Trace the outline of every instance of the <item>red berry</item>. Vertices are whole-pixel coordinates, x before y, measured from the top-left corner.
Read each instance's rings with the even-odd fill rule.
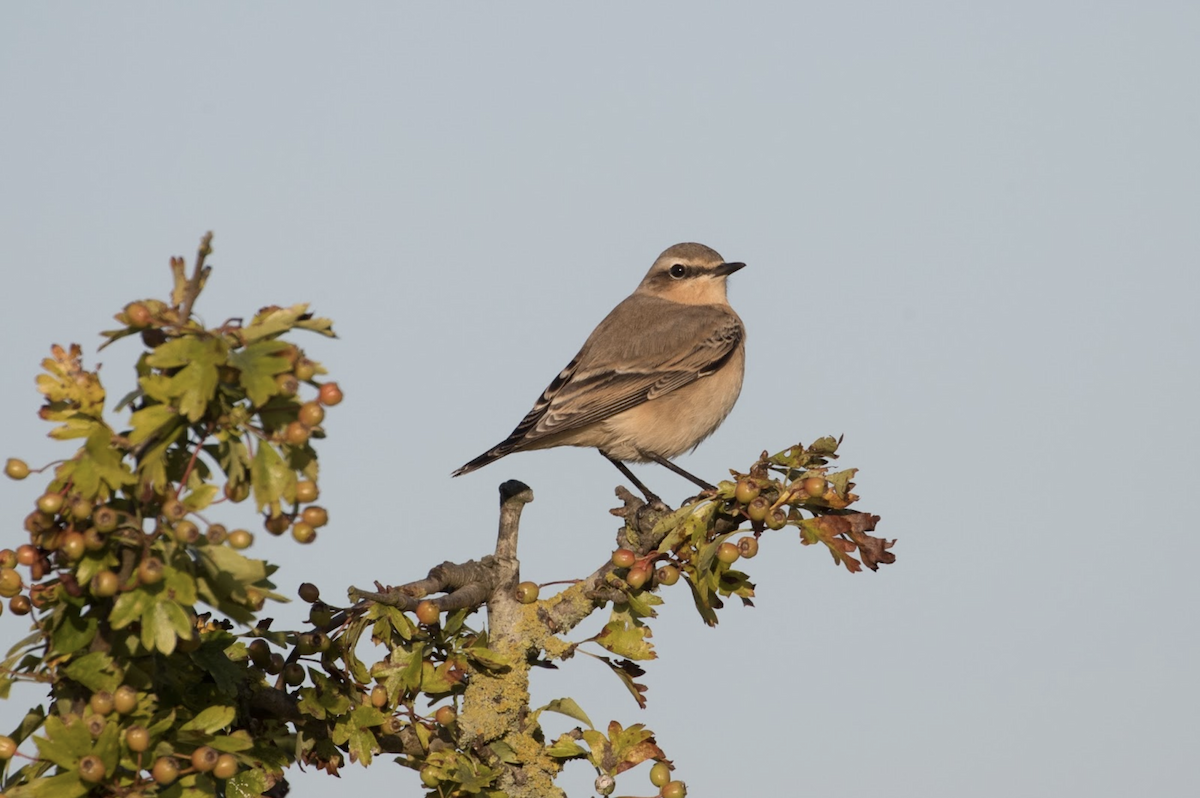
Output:
[[[343,399],[343,394],[336,382],[328,382],[321,385],[318,395],[318,401],[325,406],[333,406],[339,404]]]
[[[636,554],[631,550],[624,548],[619,548],[612,553],[612,563],[619,568],[630,568],[636,561]]]

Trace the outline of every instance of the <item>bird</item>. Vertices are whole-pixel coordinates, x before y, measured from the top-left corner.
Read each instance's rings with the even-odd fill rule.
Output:
[[[660,501],[624,464],[655,461],[709,491],[714,487],[669,460],[696,447],[716,430],[731,411],[740,393],[744,374],[746,333],[742,321],[727,300],[726,279],[746,265],[741,262],[726,262],[717,251],[699,243],[680,243],[662,251],[633,293],[617,305],[594,330],[573,359],[546,388],[508,438],[451,473],[457,478],[515,452],[560,446],[595,447],[651,501]]]

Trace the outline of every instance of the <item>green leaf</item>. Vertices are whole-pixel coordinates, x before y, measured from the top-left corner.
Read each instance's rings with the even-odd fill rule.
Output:
[[[499,670],[510,667],[511,663],[508,658],[490,649],[480,646],[472,646],[464,649],[464,654],[475,664],[489,670]]]
[[[581,722],[592,728],[593,724],[588,716],[574,700],[568,697],[552,700],[538,711],[550,711],[565,715]]]
[[[225,647],[216,641],[206,641],[191,654],[192,660],[204,670],[214,681],[219,691],[223,694],[231,697],[236,695],[239,689],[246,680],[246,669],[241,665],[232,661],[226,653]]]
[[[61,621],[54,630],[51,637],[52,651],[61,654],[70,654],[80,650],[91,643],[94,638],[98,628],[98,620],[93,616],[81,617],[78,608],[68,605],[61,617]]]
[[[197,600],[197,590],[195,578],[189,572],[165,564],[163,571],[163,591],[181,604],[188,605],[194,605]]]
[[[228,357],[228,363],[240,371],[240,382],[252,404],[256,406],[262,405],[279,391],[275,378],[279,374],[286,372],[291,368],[288,360],[277,355],[289,346],[286,341],[274,340],[265,340],[252,343],[242,349],[232,351]]]
[[[113,691],[121,684],[121,675],[110,656],[100,651],[96,651],[85,655],[73,661],[63,669],[65,674],[70,678],[82,684],[94,692],[102,690]]]
[[[91,464],[97,479],[105,484],[111,492],[115,492],[124,486],[136,483],[136,478],[129,467],[124,461],[124,453],[113,446],[113,431],[106,426],[97,429],[89,436],[84,448],[86,453],[90,458]],[[99,485],[83,487],[76,476],[76,488],[88,498],[94,497],[98,492]]]
[[[47,719],[43,728],[46,736],[33,738],[39,754],[39,758],[48,760],[63,768],[75,768],[80,758],[89,754],[92,747],[92,739],[84,723],[77,719],[74,723],[67,725],[57,715],[51,715]]]
[[[229,346],[220,338],[203,339],[189,336],[170,341],[156,348],[146,359],[146,363],[155,368],[166,369],[182,368],[170,377],[167,386],[155,385],[154,390],[175,400],[181,414],[194,423],[202,417],[215,393],[219,380],[219,367],[225,363]],[[151,395],[150,379],[143,379],[143,388]]]
[[[247,730],[239,730],[229,735],[218,735],[213,737],[208,744],[215,749],[219,751],[231,753],[236,753],[252,749],[255,745]]]
[[[257,798],[267,791],[268,787],[265,773],[257,769],[240,770],[235,776],[225,781],[225,795],[229,798]]]
[[[69,770],[54,776],[38,778],[26,785],[5,791],[5,795],[14,798],[78,798],[89,793],[90,785],[83,784],[76,770]]]
[[[151,650],[157,650],[164,654],[170,655],[174,652],[178,639],[176,628],[176,616],[169,607],[175,603],[168,599],[154,602],[143,614],[142,619],[141,639],[143,646]]]
[[[647,640],[653,635],[651,630],[627,612],[620,609],[614,609],[611,619],[594,639],[601,646],[614,654],[634,660],[645,660],[657,658],[652,646]]]
[[[588,750],[567,735],[563,735],[550,746],[546,749],[546,753],[553,758],[562,759],[569,759],[582,758],[588,756]]]
[[[207,734],[212,734],[230,725],[236,717],[236,710],[233,706],[216,705],[208,707],[200,712],[191,720],[180,727],[179,731],[201,731]]]
[[[278,512],[279,503],[288,492],[294,495],[296,479],[295,474],[287,465],[272,445],[260,441],[252,463],[251,474],[257,507],[260,512],[269,506],[274,514]]]
[[[182,499],[182,503],[188,511],[195,512],[203,510],[209,506],[216,497],[220,489],[217,485],[210,483],[206,483],[191,491],[186,497]]]
[[[141,618],[149,607],[156,602],[155,596],[150,594],[146,589],[140,588],[119,595],[116,599],[112,610],[109,616],[109,623],[112,628],[118,630]]]

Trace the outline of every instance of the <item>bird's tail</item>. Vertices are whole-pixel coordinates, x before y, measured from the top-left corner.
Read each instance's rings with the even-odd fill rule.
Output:
[[[452,477],[456,477],[469,473],[485,466],[509,454],[514,450],[514,446],[507,441],[496,446],[472,460],[456,470],[452,472]]]

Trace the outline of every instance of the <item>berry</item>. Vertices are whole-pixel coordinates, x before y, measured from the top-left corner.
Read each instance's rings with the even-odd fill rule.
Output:
[[[89,702],[89,706],[94,713],[101,716],[106,716],[112,712],[115,707],[115,699],[113,694],[107,691],[102,690],[93,694]]]
[[[288,424],[285,429],[283,438],[286,443],[293,446],[303,446],[309,439],[311,430],[299,421],[293,421]]]
[[[764,497],[759,496],[748,504],[745,511],[747,516],[752,522],[759,523],[765,520],[771,508],[771,502]]]
[[[386,688],[381,685],[375,685],[372,689],[369,696],[371,705],[376,708],[381,708],[387,705],[388,699],[388,694]]]
[[[120,585],[118,575],[107,568],[96,573],[91,581],[90,588],[91,593],[98,598],[108,598],[113,596],[118,592]]]
[[[15,555],[18,563],[27,567],[32,566],[40,557],[38,550],[33,546],[29,544],[23,544],[16,549]]]
[[[328,382],[320,385],[318,396],[318,401],[325,406],[334,406],[340,403],[343,399],[343,394],[336,382]]]
[[[294,368],[294,374],[298,380],[305,382],[311,381],[316,373],[316,368],[312,361],[305,359],[300,359],[296,364]]]
[[[321,424],[325,416],[325,410],[319,402],[315,401],[311,401],[302,404],[298,412],[298,419],[300,423],[307,427],[315,427]]]
[[[24,595],[16,595],[11,598],[9,604],[10,610],[16,615],[21,616],[29,614],[33,608],[30,599]]]
[[[812,497],[822,497],[826,491],[827,483],[824,478],[815,476],[804,479],[803,484],[803,490]]]
[[[759,543],[756,537],[748,536],[739,540],[737,544],[738,551],[743,558],[750,559],[757,555],[759,548]]]
[[[219,545],[225,541],[228,536],[228,532],[225,526],[220,524],[211,524],[206,528],[205,536],[209,543],[215,545]]]
[[[15,552],[11,549],[0,550],[0,568],[5,568],[14,569],[18,564]]]
[[[264,527],[270,534],[278,536],[283,534],[287,530],[291,523],[290,517],[281,514],[273,517],[267,517],[264,521]]]
[[[717,548],[716,558],[721,562],[727,564],[731,564],[737,560],[741,555],[737,546],[728,542],[724,542]]]
[[[86,551],[98,551],[104,548],[107,543],[101,533],[94,526],[88,528],[84,533],[84,543]]]
[[[231,532],[227,538],[228,545],[234,549],[241,550],[248,548],[253,542],[253,534],[244,529],[236,529]]]
[[[224,780],[230,778],[236,774],[238,769],[238,765],[236,757],[233,754],[226,753],[219,755],[211,774],[216,778]]]
[[[68,508],[73,518],[77,521],[85,521],[90,518],[94,510],[94,506],[92,502],[80,496],[73,496],[68,504]]]
[[[433,625],[437,623],[440,617],[440,611],[435,603],[431,601],[426,600],[420,602],[415,609],[416,616],[419,622],[426,625]]]
[[[30,471],[28,464],[22,460],[15,458],[7,458],[5,466],[5,474],[10,478],[14,480],[23,480],[29,475]]]
[[[671,781],[663,786],[660,794],[662,798],[685,798],[687,793],[686,786],[683,781]]]
[[[104,718],[98,715],[91,715],[84,721],[88,732],[93,739],[98,738],[104,730],[107,724]]]
[[[173,758],[169,757],[160,757],[155,762],[152,768],[151,773],[152,777],[157,784],[164,786],[171,784],[178,778],[179,773],[178,766]]]
[[[190,545],[196,543],[200,537],[199,527],[193,522],[185,519],[177,521],[173,529],[173,535],[176,541],[185,545]]]
[[[296,486],[296,502],[306,504],[317,500],[319,494],[319,490],[317,484],[310,480],[300,480]]]
[[[146,327],[151,323],[152,317],[151,311],[142,302],[132,302],[125,306],[124,313],[129,326],[136,328],[142,328]]]
[[[524,604],[530,604],[536,602],[539,596],[539,586],[535,583],[531,581],[525,581],[518,584],[516,588],[516,597],[519,603]]]
[[[450,706],[442,706],[435,712],[435,721],[440,725],[445,726],[449,726],[455,722],[457,716],[454,707]]]
[[[195,749],[191,756],[191,763],[193,768],[200,772],[209,772],[214,768],[218,760],[219,754],[216,750],[208,746],[202,746]]]
[[[636,554],[631,550],[624,548],[619,548],[612,553],[612,563],[619,568],[630,568],[636,561]]]
[[[16,753],[17,745],[15,741],[10,736],[0,736],[0,760],[8,760]]]
[[[316,528],[322,527],[328,523],[328,512],[322,507],[314,505],[305,508],[301,515],[303,521]]]
[[[248,655],[251,661],[258,667],[263,667],[268,664],[271,656],[271,652],[269,644],[264,640],[259,638],[252,641],[248,647]]]
[[[291,373],[284,373],[276,376],[276,384],[278,392],[285,396],[294,396],[299,389],[299,382]]]
[[[78,560],[82,557],[86,550],[84,535],[75,531],[70,531],[61,536],[59,543],[59,549],[66,558],[73,562]]]
[[[781,529],[787,524],[787,514],[781,509],[776,509],[766,518],[766,524],[770,529],[775,530]]]
[[[139,753],[147,750],[149,746],[150,738],[148,730],[141,726],[130,726],[125,733],[125,739],[127,747],[134,753]]]
[[[739,481],[735,490],[735,497],[738,502],[743,505],[748,504],[756,498],[759,494],[761,489],[757,483],[747,478]]]
[[[79,776],[82,781],[90,783],[94,783],[100,781],[105,775],[105,767],[103,762],[98,756],[92,755],[88,755],[81,758],[78,764]]]
[[[441,780],[436,771],[432,766],[426,766],[420,770],[420,777],[423,785],[429,788],[433,788],[437,786]]]
[[[311,524],[301,521],[296,523],[292,527],[292,536],[298,543],[305,544],[312,543],[316,538],[316,531]]]
[[[175,498],[170,498],[162,503],[162,514],[169,520],[174,522],[183,519],[186,514],[186,509],[181,501]]]
[[[285,666],[285,661],[283,657],[280,653],[276,652],[271,654],[264,669],[269,674],[276,675],[282,672]]]
[[[22,591],[23,583],[21,576],[13,568],[5,568],[0,568],[0,596],[7,598],[11,598],[17,595]]]
[[[48,492],[39,497],[36,503],[38,510],[48,515],[55,515],[62,509],[64,502],[64,497],[61,493]]]
[[[114,531],[118,525],[119,521],[119,514],[114,508],[105,505],[96,509],[93,515],[93,524],[97,530],[104,533],[108,533]]]
[[[304,681],[305,675],[304,668],[298,663],[294,662],[286,665],[283,670],[283,674],[284,682],[290,686],[298,686]]]
[[[233,483],[227,482],[223,489],[223,493],[228,500],[234,503],[239,503],[247,499],[250,493],[250,485],[245,482]]]
[[[677,583],[680,577],[680,573],[677,567],[673,565],[664,565],[658,569],[656,573],[657,579],[661,584],[669,586]]]
[[[320,629],[326,629],[332,621],[333,615],[333,610],[325,603],[318,601],[312,605],[309,615],[309,623]]]
[[[136,709],[138,702],[138,698],[137,691],[131,686],[127,685],[123,685],[117,689],[113,695],[113,699],[114,707],[119,714],[124,715],[129,713]]]
[[[153,585],[163,580],[165,567],[162,561],[154,557],[149,557],[141,561],[137,569],[137,577],[140,585]]]
[[[300,585],[298,590],[299,598],[309,604],[316,602],[320,597],[320,591],[313,583],[305,582]]]
[[[651,575],[650,569],[642,564],[629,569],[626,577],[626,581],[629,586],[634,589],[639,589],[645,585],[649,580]]]
[[[653,786],[661,788],[669,782],[671,770],[669,765],[665,762],[657,762],[651,769],[649,775],[650,780]]]

